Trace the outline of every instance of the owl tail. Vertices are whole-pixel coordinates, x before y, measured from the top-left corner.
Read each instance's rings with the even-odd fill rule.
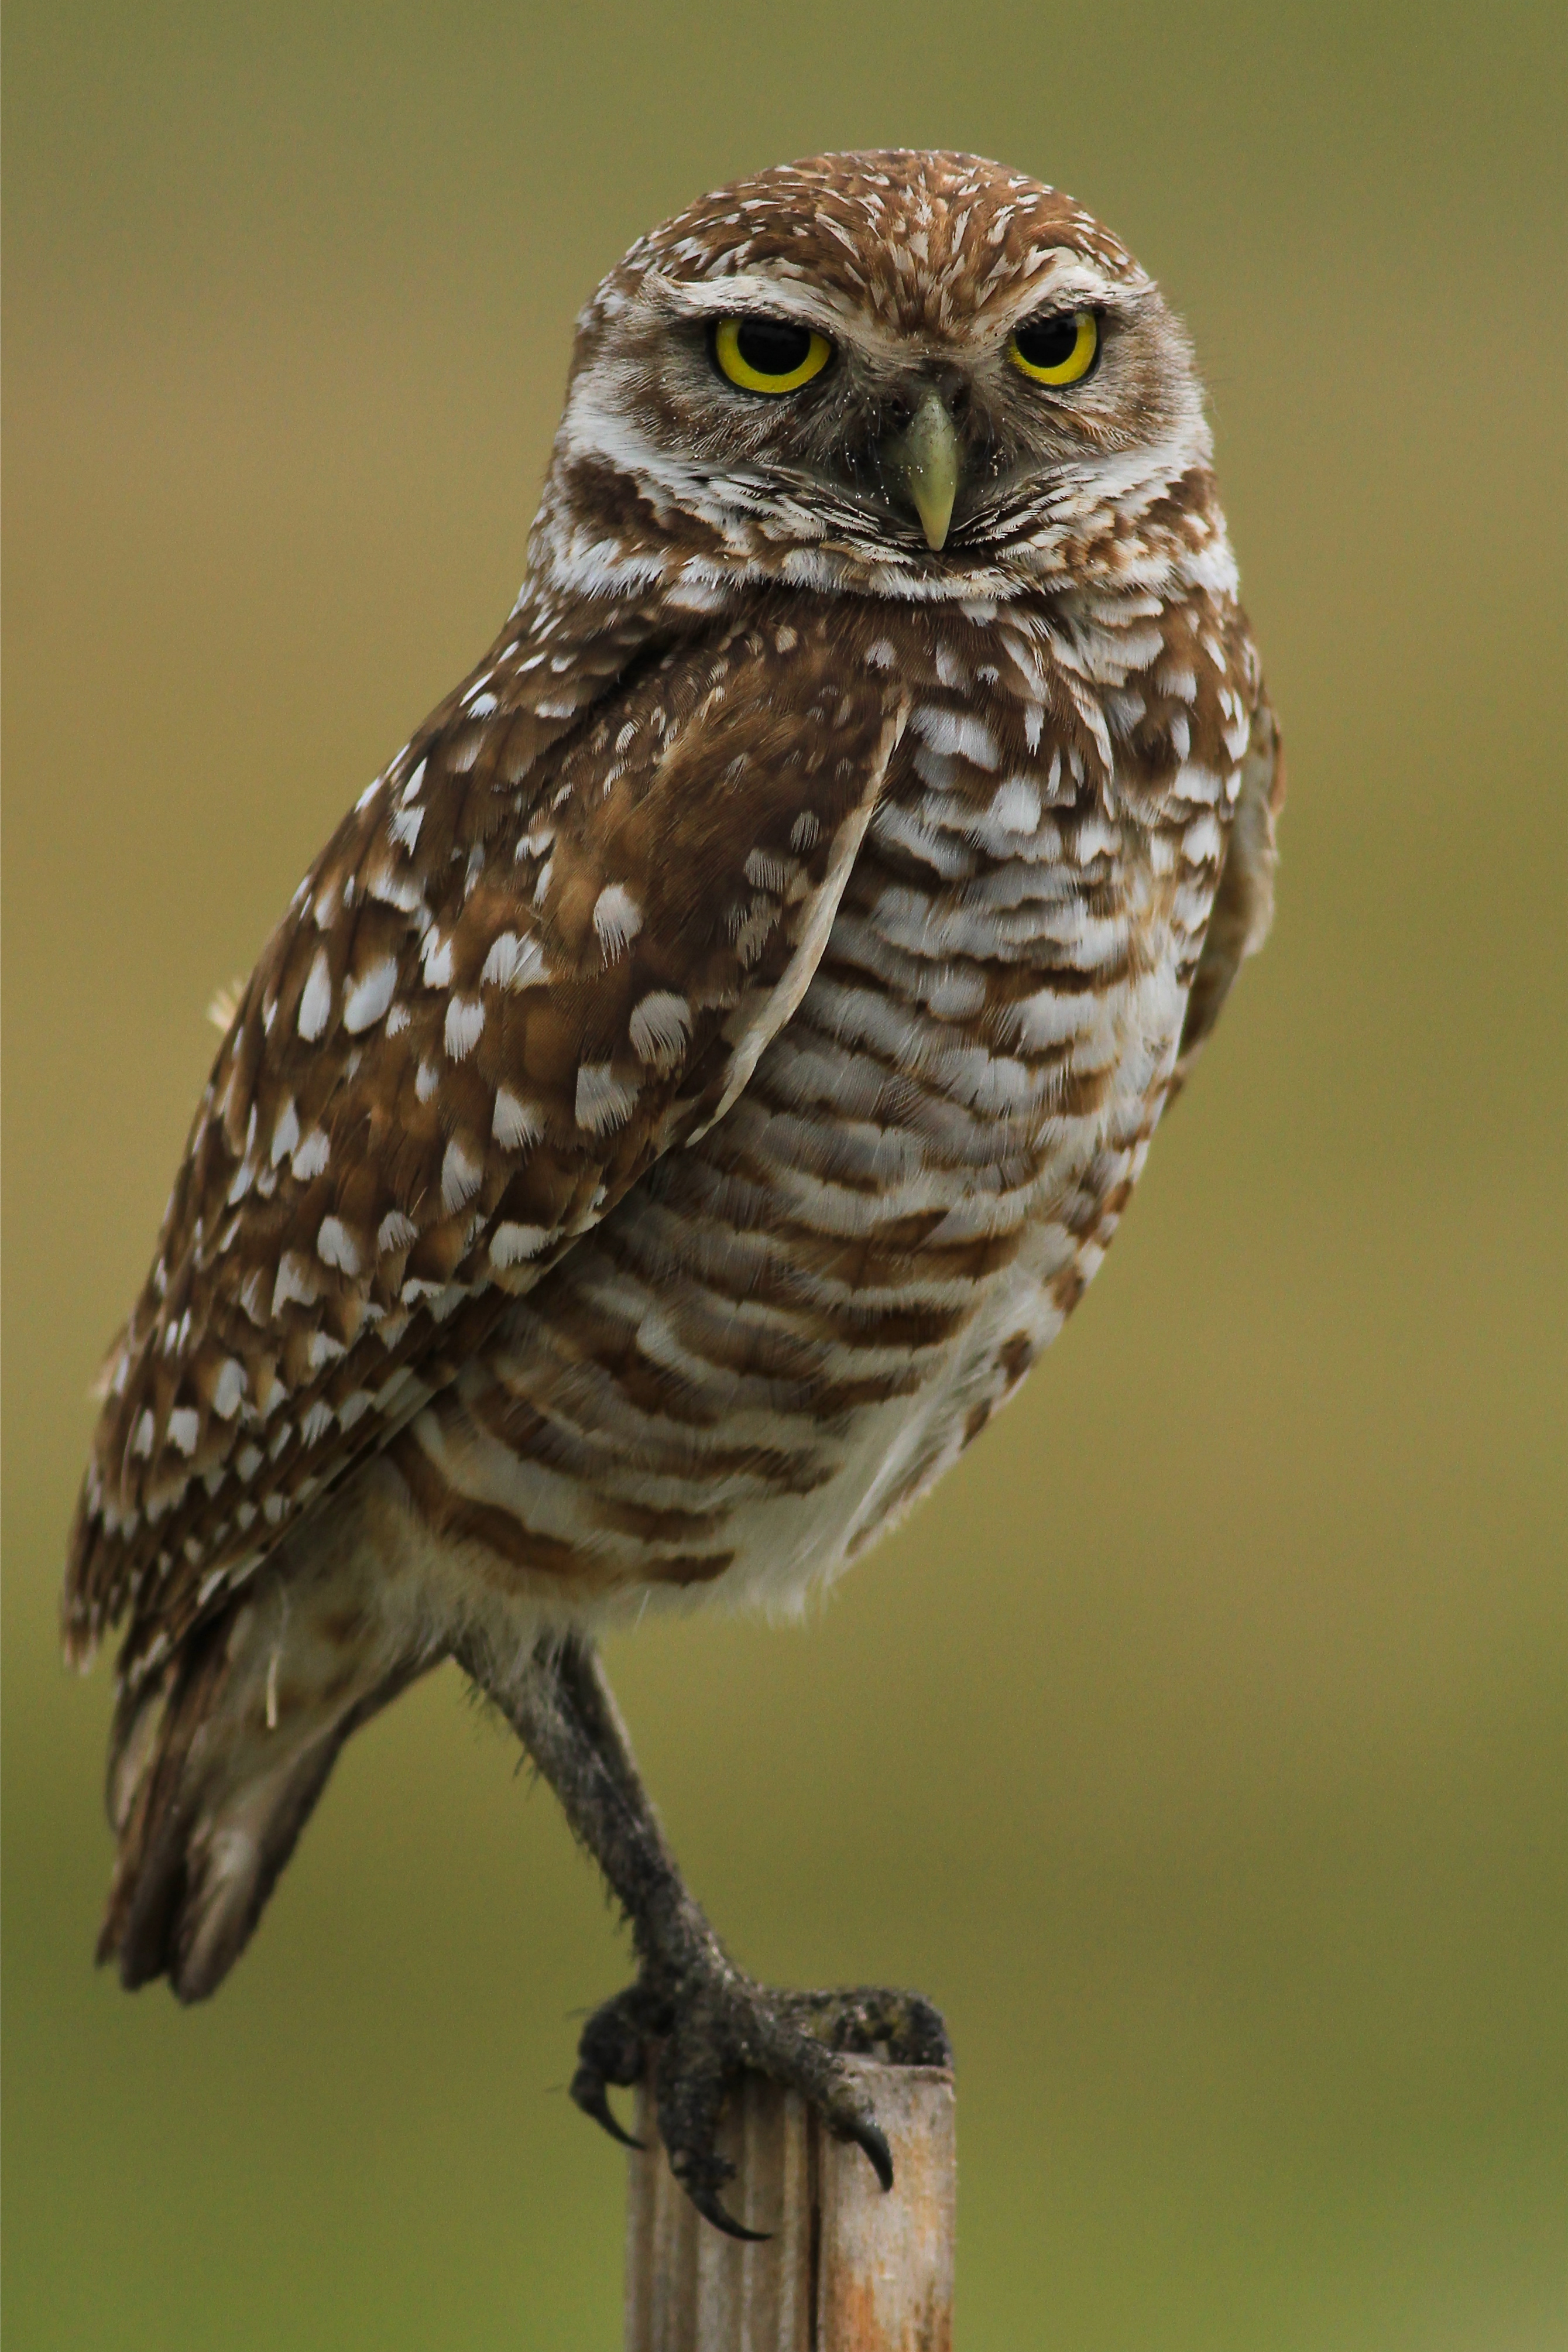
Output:
[[[349,1736],[436,1661],[435,1655],[390,1657],[337,1591],[257,1591],[188,1637],[160,1670],[121,1696],[110,1739],[108,1808],[120,1847],[96,1954],[100,1964],[115,1958],[127,1990],[165,1974],[182,2002],[212,1994],[243,1950]]]

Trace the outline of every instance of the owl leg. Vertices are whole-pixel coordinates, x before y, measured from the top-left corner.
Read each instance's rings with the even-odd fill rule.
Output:
[[[623,1724],[592,1643],[569,1635],[541,1642],[521,1681],[502,1680],[481,1654],[462,1658],[466,1669],[500,1707],[561,1801],[573,1832],[598,1861],[632,1926],[640,1966],[636,1982],[594,2012],[582,2033],[571,2093],[576,2103],[621,2141],[628,2139],[609,2108],[607,2087],[639,2082],[653,2054],[659,2127],[674,2172],[706,2219],[734,2237],[752,2236],[726,2213],[718,2193],[734,2168],[717,2151],[717,2133],[727,2088],[748,2069],[800,2093],[835,2136],[860,2145],[886,2189],[894,2179],[891,2154],[862,2087],[841,2061],[848,2054],[877,2055],[896,2063],[946,2064],[950,2054],[940,2015],[917,1995],[869,1990],[791,1994],[760,1986],[732,1961],[684,1882],[637,1770]]]

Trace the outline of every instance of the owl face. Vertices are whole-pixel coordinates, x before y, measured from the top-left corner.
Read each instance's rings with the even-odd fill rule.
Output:
[[[1209,442],[1188,344],[1154,285],[1113,238],[1068,198],[970,156],[889,153],[814,159],[720,191],[642,241],[602,285],[581,321],[554,472],[578,514],[586,505],[615,519],[613,536],[644,568],[672,554],[693,589],[740,573],[910,595],[969,595],[1075,570],[1088,576],[1148,510],[1207,466]]]

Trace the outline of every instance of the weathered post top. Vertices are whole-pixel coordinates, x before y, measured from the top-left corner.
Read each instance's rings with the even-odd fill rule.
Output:
[[[659,2140],[649,2086],[639,2091],[638,2132],[645,2146],[629,2160],[625,2352],[951,2352],[956,2231],[955,2085],[949,2071],[849,2059],[866,2082],[896,2165],[894,2189],[883,2194],[862,2152],[825,2134],[800,2097],[748,2074],[729,2102],[722,2147],[737,2173],[725,2194],[730,2211],[748,2228],[771,2233],[764,2242],[741,2243],[702,2221],[674,2180]]]

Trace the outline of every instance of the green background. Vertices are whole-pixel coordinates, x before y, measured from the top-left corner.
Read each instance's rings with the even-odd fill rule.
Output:
[[[573,310],[643,226],[745,169],[829,145],[968,146],[1060,182],[1131,243],[1195,329],[1249,597],[1290,747],[1280,919],[1268,956],[1248,971],[1103,1274],[1070,1333],[936,1496],[806,1631],[701,1620],[616,1643],[611,1654],[640,1748],[692,1878],[737,1951],[790,1981],[918,1983],[946,2007],[960,2059],[960,2335],[970,2352],[1556,2352],[1568,2336],[1563,1572],[1563,57],[1555,9],[673,5],[246,8],[11,0],[6,58],[8,698],[5,1604],[9,2347],[610,2347],[618,2341],[622,2164],[563,2096],[576,2011],[622,1981],[626,1965],[594,1877],[449,1672],[353,1741],[255,1946],[209,2009],[180,2014],[161,1988],[131,2000],[89,1965],[110,1843],[99,1808],[109,1676],[78,1684],[58,1667],[53,1622],[61,1541],[89,1426],[85,1384],[141,1272],[214,1043],[202,1010],[214,987],[247,968],[337,815],[460,673],[510,604],[559,394]]]

